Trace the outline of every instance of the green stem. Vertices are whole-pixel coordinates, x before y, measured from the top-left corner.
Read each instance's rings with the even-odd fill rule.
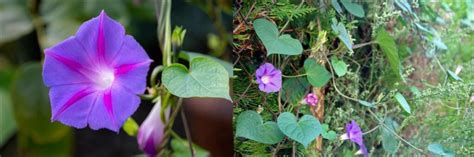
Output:
[[[46,42],[45,44],[46,38],[45,31],[43,27],[44,25],[44,23],[40,15],[39,16],[38,5],[38,0],[29,0],[28,6],[32,19],[32,23],[35,29],[35,30],[37,37],[37,38],[41,51],[41,60],[44,60],[44,53],[42,53],[42,52],[46,47]]]
[[[158,37],[160,46],[162,53],[162,63],[165,67],[171,64],[171,27],[170,20],[171,4],[171,0],[163,0],[161,1],[155,0],[156,17],[158,22],[159,22],[157,29]]]
[[[164,66],[160,65],[160,66],[155,67],[152,72],[151,74],[150,81],[151,82],[149,82],[152,88],[156,88],[156,80],[159,73],[164,70]]]
[[[308,75],[305,73],[303,74],[302,74],[291,76],[284,75],[282,74],[283,77],[288,78],[295,78],[304,76]]]
[[[375,41],[371,41],[366,43],[357,44],[352,47],[352,49],[355,49],[363,47],[369,45],[377,43]]]
[[[181,113],[183,124],[188,142],[190,148],[191,154],[192,157],[195,157],[195,152],[193,148],[193,144],[191,135],[189,127],[186,116],[185,117],[185,113],[184,108],[181,108]]]

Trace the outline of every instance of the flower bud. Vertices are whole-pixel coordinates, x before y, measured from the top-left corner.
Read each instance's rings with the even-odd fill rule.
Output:
[[[315,94],[311,93],[307,94],[309,95],[306,95],[305,99],[305,103],[312,106],[316,106],[318,102],[318,98]]]
[[[141,125],[138,131],[137,140],[138,140],[139,148],[143,151],[148,155],[151,156],[155,156],[159,151],[158,149],[162,142],[163,142],[165,125],[162,120],[160,115],[162,110],[161,101],[159,98],[158,101],[153,108],[145,120]],[[168,119],[169,115],[169,109],[170,108],[166,109],[165,114],[166,119]]]

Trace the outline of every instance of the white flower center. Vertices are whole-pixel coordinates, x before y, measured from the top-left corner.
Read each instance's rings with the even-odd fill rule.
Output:
[[[98,86],[105,89],[105,88],[109,88],[112,84],[115,78],[114,73],[110,71],[101,71],[103,72],[98,75],[100,75],[98,79],[97,77],[97,82]]]
[[[262,83],[267,84],[270,82],[270,76],[265,75],[261,77],[261,79]]]

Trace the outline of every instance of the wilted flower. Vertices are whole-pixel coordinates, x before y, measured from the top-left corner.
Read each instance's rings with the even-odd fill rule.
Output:
[[[158,149],[164,137],[164,133],[165,125],[162,120],[161,117],[161,109],[162,111],[160,100],[159,101],[159,102],[155,104],[155,105],[145,120],[140,126],[137,136],[137,139],[140,149],[150,156],[155,156],[159,151]],[[169,107],[165,112],[165,117],[168,118],[169,114]]]
[[[267,92],[265,93],[277,92],[281,89],[282,81],[282,75],[280,70],[276,69],[273,65],[269,63],[266,63],[262,65],[256,70],[256,74],[257,82],[259,85],[259,89],[262,91]]]
[[[341,136],[341,140],[345,140],[348,139],[353,142],[359,145],[360,149],[360,150],[355,153],[358,154],[362,154],[366,157],[368,156],[368,153],[365,145],[363,142],[362,133],[363,135],[363,133],[357,123],[353,120],[350,123],[346,124],[345,130],[346,128],[346,133]]]
[[[314,93],[310,93],[306,95],[305,99],[304,99],[306,104],[313,106],[316,106],[318,102],[318,98],[317,95],[313,94]]]
[[[151,61],[145,51],[133,37],[125,34],[123,26],[109,17],[102,11],[99,16],[83,23],[79,28],[75,36],[72,36],[52,47],[45,49],[45,59],[43,69],[43,76],[44,82],[50,89],[49,94],[51,102],[52,114],[51,121],[59,121],[66,125],[72,126],[78,128],[83,128],[87,126],[95,130],[102,128],[106,128],[118,132],[120,128],[128,117],[135,112],[140,102],[139,97],[137,95],[144,92],[146,85],[146,77]]]

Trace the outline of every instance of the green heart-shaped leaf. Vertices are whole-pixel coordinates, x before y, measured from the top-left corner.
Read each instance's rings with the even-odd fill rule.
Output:
[[[310,115],[305,115],[298,120],[300,121],[297,121],[297,119],[293,114],[288,112],[283,112],[285,113],[281,113],[277,120],[278,126],[283,133],[290,138],[302,144],[305,148],[317,137],[323,132],[322,127],[319,121],[314,117]]]
[[[328,140],[333,140],[337,138],[337,133],[336,135],[335,131],[331,130],[329,130],[329,126],[326,124],[322,124],[322,129],[323,129],[322,133],[322,137]]]
[[[221,64],[227,71],[229,75],[229,77],[232,77],[233,75],[233,65],[229,62],[222,60],[213,56],[203,54],[194,52],[186,51],[182,51],[179,53],[179,57],[183,59],[188,60],[189,62],[193,59],[197,57],[207,57],[214,60],[215,61]]]
[[[306,59],[304,63],[304,68],[306,72],[309,83],[316,87],[321,87],[325,85],[329,80],[331,77],[329,72],[324,67],[319,64],[316,63],[314,59],[308,58],[310,59]]]
[[[351,0],[341,0],[342,5],[346,8],[347,11],[355,16],[360,17],[364,17],[365,13],[363,8],[362,5],[355,3],[351,2]]]
[[[302,54],[303,50],[302,46],[299,40],[292,38],[290,35],[286,34],[279,36],[279,32],[276,25],[265,19],[261,18],[254,21],[253,24],[255,30],[257,35],[263,43],[265,47],[267,50],[267,56],[273,54],[297,55]]]
[[[279,142],[285,137],[279,129],[276,123],[271,121],[264,123],[261,117],[257,112],[253,111],[245,111],[238,116],[236,123],[236,137],[244,137],[261,143],[270,144],[274,144]]]
[[[334,69],[335,73],[340,77],[345,75],[347,72],[347,65],[344,61],[340,60],[339,60],[334,56],[332,57],[331,58],[331,64]]]
[[[209,58],[203,57],[196,57],[191,61],[190,66],[190,70],[181,64],[173,64],[166,68],[164,70],[162,74],[162,81],[166,88],[174,95],[185,98],[194,97],[205,97],[224,98],[231,101],[229,94],[229,77],[227,72],[223,66],[215,61]]]

